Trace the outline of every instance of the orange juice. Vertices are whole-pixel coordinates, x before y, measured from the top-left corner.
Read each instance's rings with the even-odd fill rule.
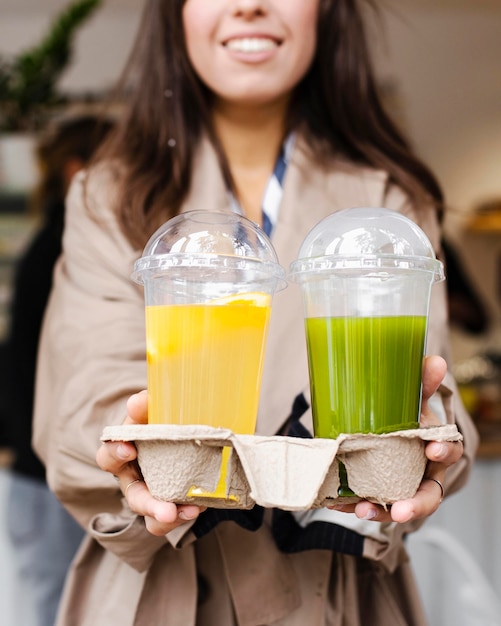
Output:
[[[228,428],[237,433],[253,434],[255,429],[264,354],[265,340],[270,314],[271,298],[267,293],[244,294],[218,299],[205,304],[146,306],[146,315],[149,404],[148,411],[150,423],[197,424]]]

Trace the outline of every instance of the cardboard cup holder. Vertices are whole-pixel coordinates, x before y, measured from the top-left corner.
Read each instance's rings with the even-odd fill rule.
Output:
[[[423,477],[427,461],[423,450],[427,441],[462,441],[462,436],[455,425],[448,425],[399,431],[382,435],[362,434],[340,435],[337,439],[303,438],[274,436],[238,435],[226,429],[197,425],[189,426],[150,424],[105,427],[101,441],[133,441],[137,447],[139,466],[149,490],[156,498],[177,503],[190,503],[218,508],[251,509],[255,504],[292,511],[323,507],[329,504],[352,502],[365,499],[385,506],[414,496]],[[340,486],[339,461],[345,466],[353,496],[338,496]]]

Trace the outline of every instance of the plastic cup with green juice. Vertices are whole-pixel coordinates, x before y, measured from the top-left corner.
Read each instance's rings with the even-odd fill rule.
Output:
[[[416,224],[401,214],[382,208],[354,208],[333,213],[314,227],[304,240],[295,262],[291,264],[290,278],[301,285],[304,308],[314,431],[315,437],[336,438],[342,433],[384,433],[418,427],[421,406],[422,364],[425,353],[431,285],[444,279],[443,266],[436,258],[430,241]],[[340,495],[351,495],[345,476],[345,467],[339,467],[342,480]]]

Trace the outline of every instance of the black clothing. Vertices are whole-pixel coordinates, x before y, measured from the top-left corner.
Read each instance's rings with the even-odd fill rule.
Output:
[[[450,323],[471,334],[481,334],[488,329],[490,322],[486,308],[463,269],[460,259],[454,247],[444,239],[442,245],[446,269],[446,283],[449,305]]]
[[[7,444],[15,454],[13,469],[28,476],[45,480],[45,469],[31,448],[32,420],[36,363],[40,331],[44,313],[52,284],[52,274],[55,263],[60,254],[64,217],[64,203],[51,203],[47,209],[44,222],[16,266],[13,284],[13,295],[10,310],[10,325],[8,337],[1,349],[0,378],[2,388],[0,397],[2,428]]]

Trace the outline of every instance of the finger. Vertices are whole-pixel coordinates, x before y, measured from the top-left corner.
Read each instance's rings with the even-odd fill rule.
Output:
[[[98,449],[96,455],[96,462],[100,468],[115,475],[119,475],[126,470],[130,463],[135,461],[137,457],[137,451],[135,445],[130,442],[104,442]]]
[[[424,359],[423,376],[423,385],[422,402],[420,418],[420,427],[437,426],[441,425],[441,421],[430,408],[428,401],[437,390],[441,383],[447,371],[447,366],[445,360],[438,356],[431,356]]]
[[[127,402],[127,410],[128,414],[123,424],[142,423],[147,423],[147,405],[148,395],[146,389],[130,396]]]
[[[443,487],[446,467],[457,462],[462,454],[463,448],[461,442],[430,442],[427,446],[427,457],[432,460],[427,465],[426,474],[416,494],[413,498],[396,502],[387,510],[367,501],[362,501],[355,506],[354,513],[361,519],[377,521],[393,521],[401,523],[407,522],[413,519],[419,519],[430,515],[437,510],[444,496]]]
[[[130,509],[137,514],[144,517],[146,526],[150,533],[157,536],[161,536],[173,530],[180,525],[197,518],[200,513],[204,508],[192,505],[176,505],[175,503],[162,501],[154,498],[149,492],[143,480],[131,483],[127,490],[126,497]]]
[[[443,487],[445,468],[443,463],[434,464],[430,463],[427,469],[427,475],[423,480],[415,496],[410,499],[399,501],[387,508],[365,500],[361,501],[354,505],[336,505],[327,507],[344,512],[354,512],[359,519],[382,522],[388,522],[392,521],[402,523],[429,516],[437,509],[444,497]]]
[[[355,504],[349,504],[335,503],[337,504],[328,505],[325,507],[331,510],[335,510],[340,512],[349,513],[354,513],[355,509]]]
[[[425,357],[423,365],[423,388],[422,392],[424,401],[431,397],[437,390],[446,375],[447,369],[447,363],[441,356],[430,356],[429,357]]]
[[[153,497],[142,480],[137,481],[133,480],[124,489],[124,495],[131,510],[135,513],[144,517],[147,524],[148,530],[154,534],[165,534],[176,527],[178,520],[178,511],[176,503],[160,501]]]
[[[413,520],[423,518],[429,516],[437,510],[443,498],[443,491],[439,484],[432,479],[424,478],[414,498],[397,502],[391,507],[391,519],[396,522],[403,523]],[[438,482],[444,483],[443,479]]]
[[[365,500],[362,500],[357,503],[345,504],[339,503],[327,506],[328,509],[339,511],[345,513],[355,513],[359,519],[369,520],[374,521],[387,522],[391,521],[390,507],[385,508]]]
[[[385,509],[384,507],[365,500],[362,500],[355,504],[338,505],[328,506],[327,508],[347,513],[355,513],[358,518],[363,520],[383,522],[388,522],[392,521],[391,512],[391,506],[389,506]]]
[[[425,448],[425,453],[430,462],[440,463],[447,467],[454,464],[463,456],[463,443],[459,441],[455,442],[450,442],[444,441],[440,442],[436,441],[432,441],[427,444]]]
[[[391,507],[383,508],[385,507],[363,500],[355,505],[354,510],[355,515],[360,519],[371,521],[388,522],[392,521],[391,514]]]
[[[413,498],[396,502],[385,510],[383,507],[367,501],[362,501],[357,504],[354,511],[356,515],[359,519],[381,522],[392,522],[403,523],[429,516],[438,508],[442,500],[442,489],[434,480],[424,479],[419,488],[416,494]]]
[[[177,506],[177,518],[173,523],[162,521],[163,511],[158,511],[156,517],[145,516],[145,524],[148,531],[152,534],[158,536],[164,535],[181,525],[189,521],[195,520],[207,507],[190,506],[184,505],[186,506]],[[171,503],[163,503],[166,504],[173,504]]]
[[[106,442],[101,445],[96,454],[96,461],[100,468],[115,475],[120,474],[126,467],[128,463],[135,461],[137,456],[137,452],[134,444],[130,442]],[[127,415],[123,424],[147,423],[147,391],[144,390],[129,397],[127,404]]]

